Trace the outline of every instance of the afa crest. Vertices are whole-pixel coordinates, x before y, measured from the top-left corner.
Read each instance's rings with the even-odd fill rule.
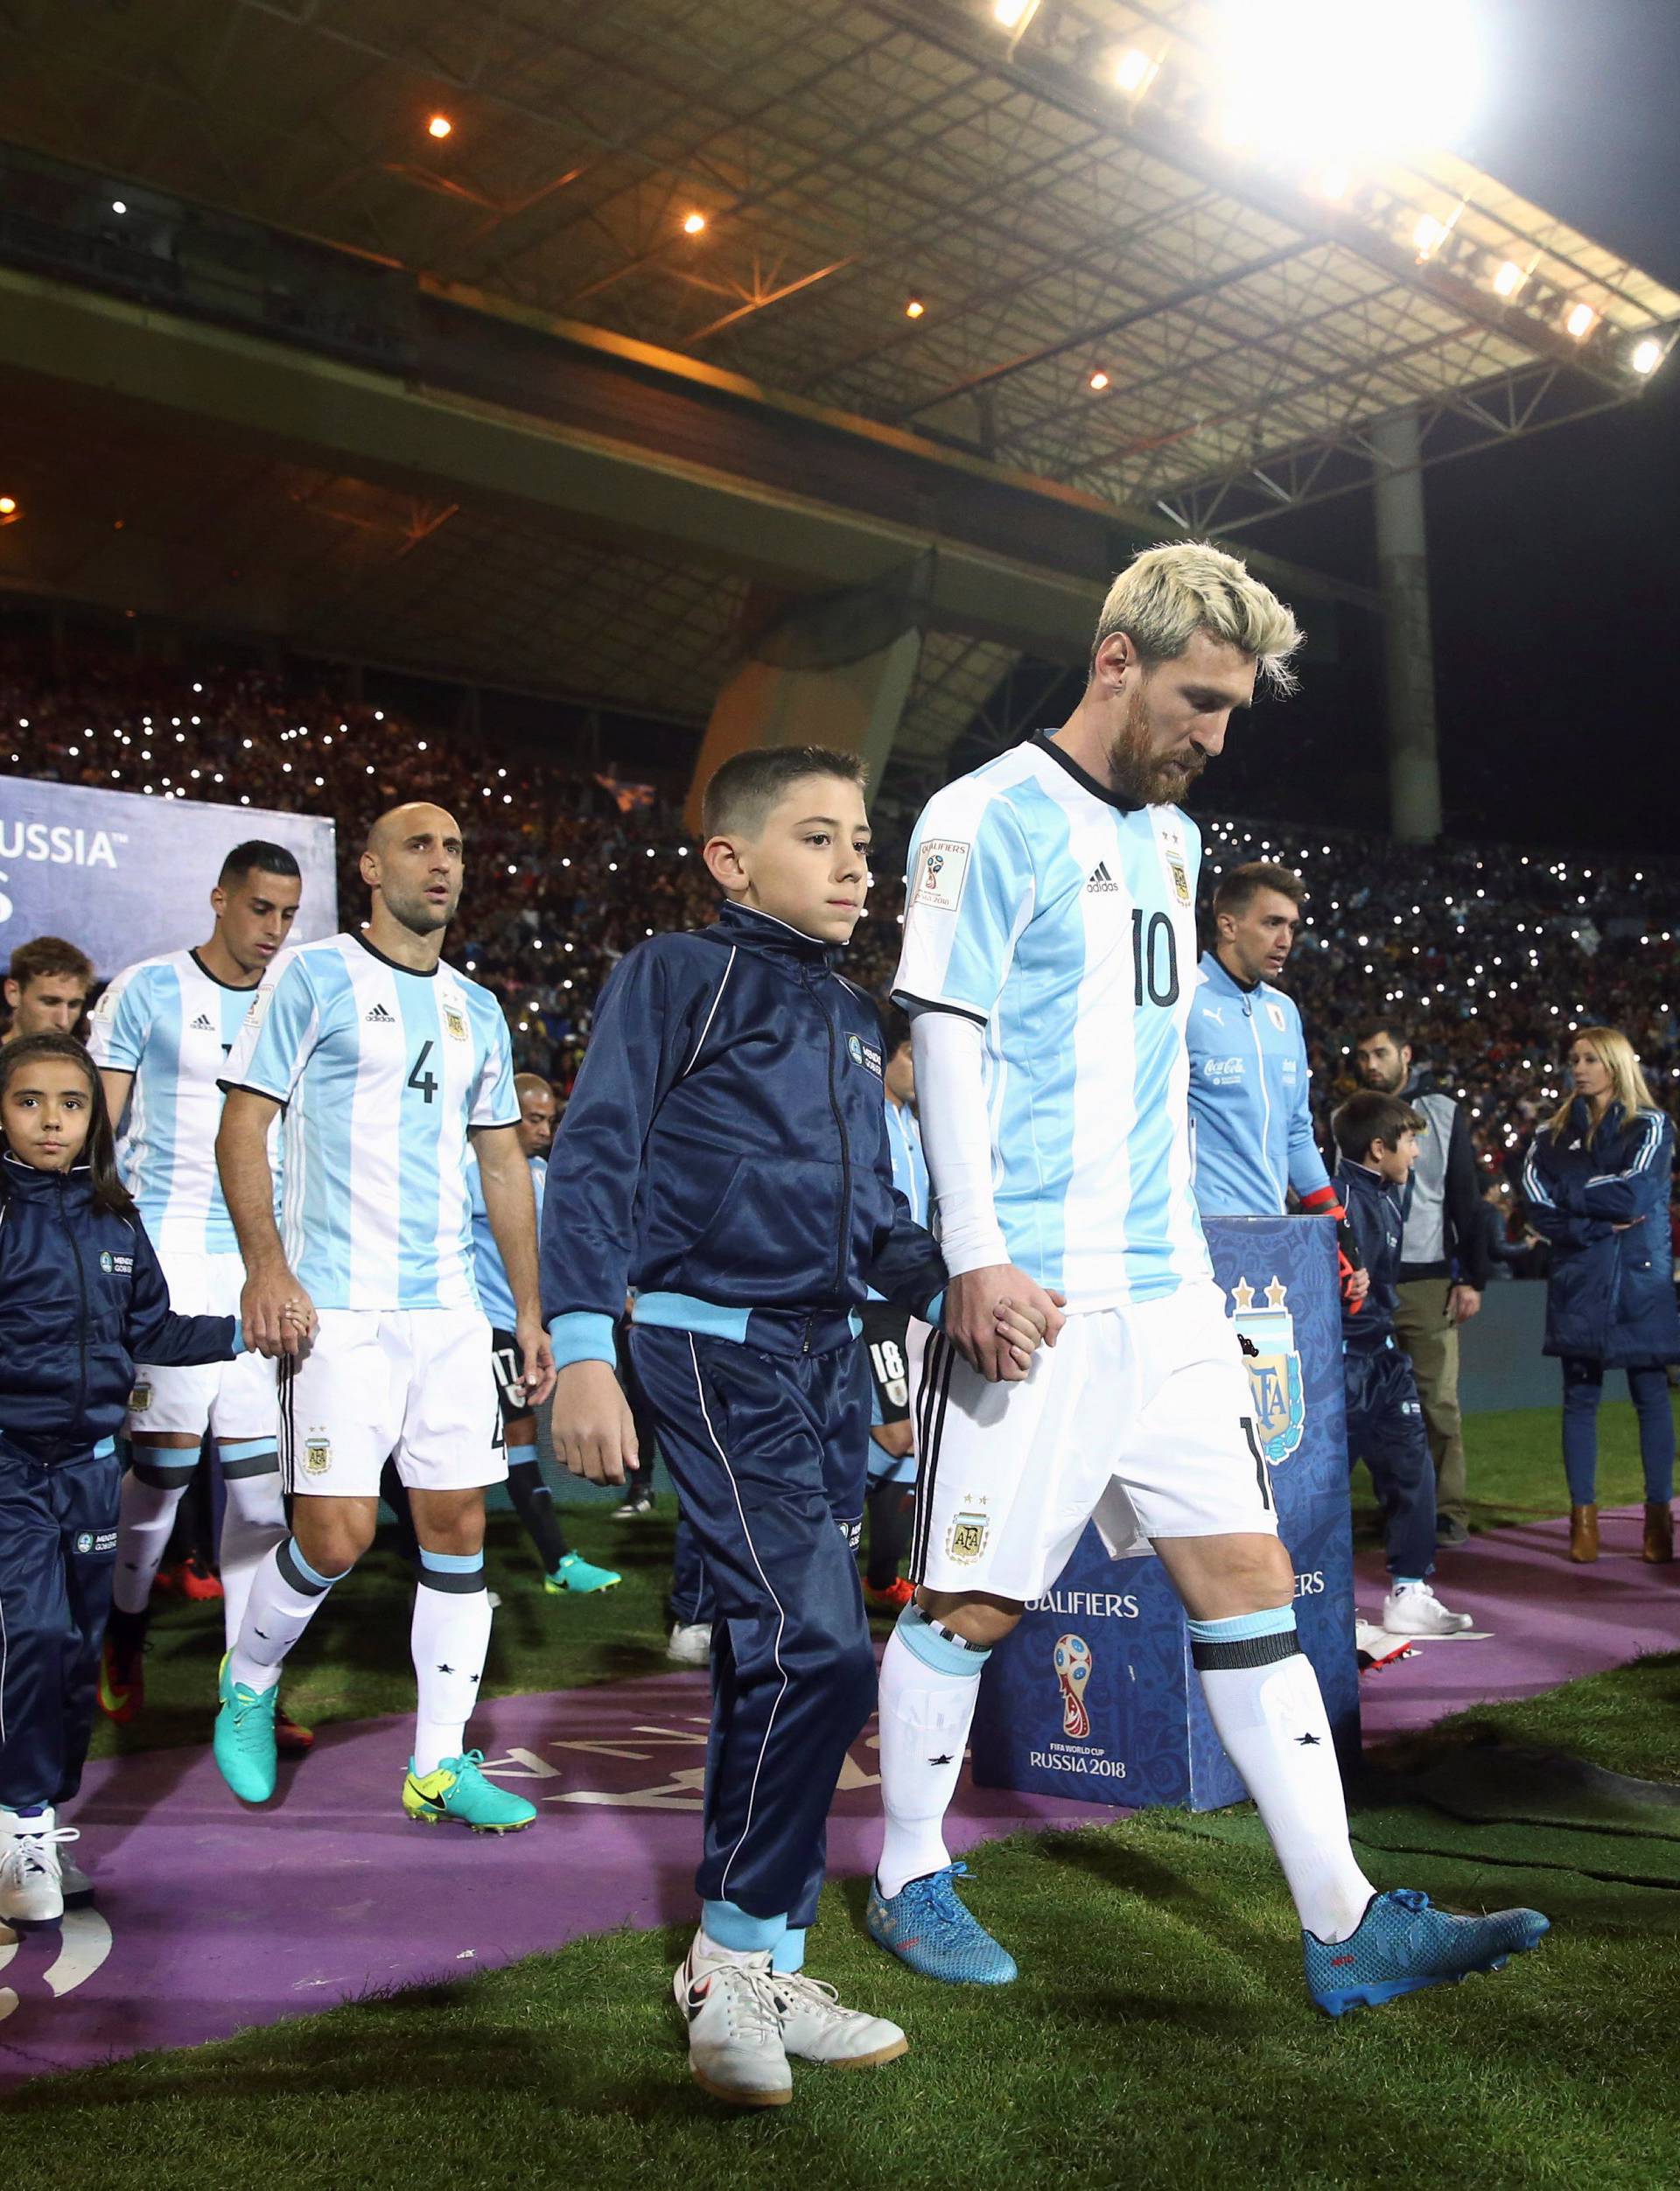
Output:
[[[1236,1332],[1242,1346],[1254,1410],[1254,1432],[1265,1460],[1273,1466],[1291,1458],[1301,1445],[1305,1425],[1305,1404],[1301,1359],[1296,1346],[1292,1318],[1285,1307],[1286,1288],[1275,1276],[1258,1295],[1244,1277],[1231,1292]]]
[[[468,1029],[464,1013],[454,1005],[445,1004],[443,1008],[443,1018],[446,1033],[452,1039],[461,1041],[468,1040]]]
[[[957,1564],[971,1564],[978,1560],[984,1552],[989,1534],[989,1522],[985,1514],[964,1511],[956,1516],[947,1531],[946,1551],[948,1558]]]
[[[312,1477],[319,1477],[328,1473],[331,1466],[331,1442],[326,1438],[312,1437],[306,1439],[304,1460],[304,1473]]]

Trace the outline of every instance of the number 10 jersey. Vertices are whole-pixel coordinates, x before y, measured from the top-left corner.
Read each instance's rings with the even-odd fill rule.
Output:
[[[252,1089],[285,1105],[282,1232],[289,1263],[318,1308],[408,1310],[479,1306],[472,1240],[472,1202],[466,1166],[468,1128],[514,1125],[518,1120],[509,1039],[500,1005],[491,993],[443,962],[422,975],[388,960],[358,934],[345,933],[283,953],[259,988],[226,1067],[223,1087]]]
[[[1197,965],[1194,902],[1201,847],[1196,826],[1175,806],[1139,807],[1097,783],[1042,732],[935,794],[920,816],[909,857],[902,952],[892,993],[911,1012],[930,1007],[963,1014],[984,1028],[984,1063],[997,1216],[1014,1264],[1081,1312],[1164,1298],[1211,1271],[1193,1193],[1186,1027]]]

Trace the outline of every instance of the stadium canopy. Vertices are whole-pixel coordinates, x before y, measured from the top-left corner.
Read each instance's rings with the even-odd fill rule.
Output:
[[[1267,518],[1370,485],[1383,462],[1374,424],[1400,410],[1419,416],[1424,463],[1458,458],[1637,398],[1680,327],[1680,296],[1448,152],[1360,158],[1273,142],[1221,72],[1215,7],[1101,0],[174,0],[89,15],[48,0],[12,0],[0,94],[0,139],[108,178],[113,206],[128,181],[361,254],[539,327],[586,331],[708,368],[816,413],[890,430],[893,449],[1047,483],[1069,504],[1113,513],[1121,541],[1193,530],[1264,546]],[[736,652],[751,578],[672,545],[584,542],[457,497],[407,495],[346,466],[152,435],[143,451],[69,388],[41,409],[33,495],[122,492],[164,532],[224,524],[248,564],[286,572],[288,634],[296,643],[487,678],[493,655],[502,681],[702,720]],[[900,757],[928,765],[982,710],[1032,704],[1008,674],[1027,648],[930,620],[900,734]],[[66,536],[60,570],[40,588],[74,593],[77,557]]]

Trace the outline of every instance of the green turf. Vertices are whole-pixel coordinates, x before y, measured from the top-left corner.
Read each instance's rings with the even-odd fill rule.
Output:
[[[547,1594],[536,1554],[512,1515],[491,1515],[486,1546],[488,1585],[500,1597],[483,1689],[485,1696],[586,1684],[670,1670],[665,1655],[674,1516],[669,1502],[651,1516],[619,1523],[604,1503],[564,1511],[568,1540],[587,1560],[618,1571],[624,1579],[613,1589],[576,1598]],[[413,1710],[413,1677],[408,1648],[413,1574],[389,1544],[388,1533],[317,1615],[285,1678],[286,1705],[305,1725]],[[206,1740],[222,1642],[221,1605],[182,1601],[157,1597],[146,1663],[146,1709],[124,1728],[97,1721],[93,1756]]]
[[[1414,1883],[1460,1908],[1532,1902],[1554,1918],[1554,1936],[1506,1971],[1330,2024],[1306,2004],[1292,1917],[1252,1814],[1156,1815],[1072,1834],[1021,1838],[976,1855],[972,1900],[1019,1956],[1023,1979],[1000,1995],[943,1989],[913,1979],[861,1936],[859,1883],[830,1889],[812,1967],[911,2033],[910,2054],[866,2076],[804,2069],[791,2108],[764,2118],[724,2112],[690,2085],[667,1987],[677,1934],[600,1936],[472,1981],[413,1989],[219,2044],[34,2083],[13,2098],[0,2132],[7,2180],[74,2191],[102,2182],[400,2186],[426,2175],[515,2188],[586,2180],[709,2190],[752,2182],[878,2188],[951,2181],[968,2191],[1208,2186],[1372,2187],[1467,2179],[1487,2187],[1672,2187],[1680,2118],[1670,2025],[1680,1987],[1680,1891],[1632,1883],[1637,1852],[1612,1877],[1593,1871],[1581,1836],[1535,1836],[1531,1864],[1508,1834],[1388,1809],[1373,1814],[1361,1855],[1383,1883]],[[1680,1739],[1675,1662],[1650,1662],[1624,1676],[1667,1741]],[[1534,1739],[1578,1724],[1574,1694],[1523,1707]]]
[[[1560,1409],[1514,1410],[1468,1416],[1464,1423],[1471,1525],[1477,1531],[1568,1514],[1570,1501],[1561,1463]],[[1631,1404],[1606,1399],[1600,1410],[1599,1504],[1606,1508],[1639,1503],[1644,1497],[1635,1421]],[[1354,1475],[1355,1536],[1361,1546],[1381,1542],[1376,1508],[1362,1466]]]

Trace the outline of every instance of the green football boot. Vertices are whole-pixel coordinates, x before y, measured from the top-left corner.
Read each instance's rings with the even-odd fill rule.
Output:
[[[411,1758],[401,1796],[403,1810],[411,1820],[430,1824],[452,1819],[466,1824],[475,1832],[503,1833],[524,1829],[536,1819],[536,1808],[528,1801],[494,1785],[481,1772],[484,1753],[476,1750],[443,1760],[436,1770],[424,1776],[416,1774]]]
[[[276,1777],[276,1707],[278,1691],[277,1683],[260,1693],[232,1680],[228,1656],[224,1656],[218,1675],[220,1706],[214,1725],[213,1746],[215,1761],[228,1786],[242,1801],[255,1804],[266,1802],[274,1793]]]

